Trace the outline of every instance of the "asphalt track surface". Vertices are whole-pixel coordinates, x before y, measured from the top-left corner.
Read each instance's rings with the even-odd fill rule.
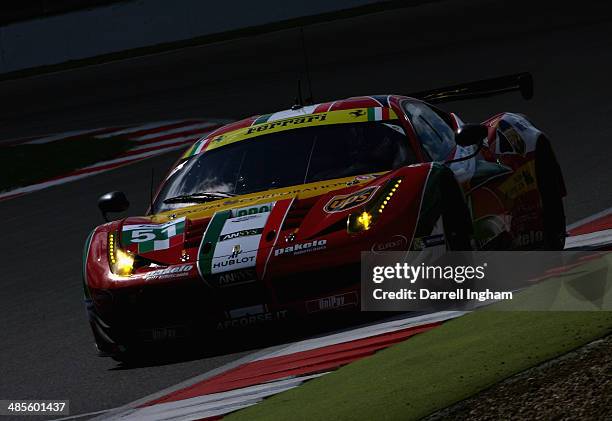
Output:
[[[553,8],[521,2],[502,2],[494,7],[475,0],[473,9],[460,8],[457,2],[440,2],[305,27],[314,98],[318,102],[359,94],[406,93],[458,82],[529,70],[536,79],[535,99],[526,103],[516,94],[443,106],[458,113],[467,121],[480,121],[500,110],[526,112],[551,137],[566,177],[569,195],[566,205],[570,222],[612,206],[612,141],[612,83],[612,19],[604,3],[573,10],[558,4]],[[122,367],[111,360],[96,358],[82,302],[81,273],[82,244],[88,232],[102,220],[96,209],[96,197],[109,190],[124,190],[132,203],[130,214],[142,213],[148,202],[151,167],[159,177],[176,157],[166,155],[107,173],[0,203],[0,219],[3,223],[0,246],[0,356],[0,399],[70,399],[72,415],[116,407],[230,362],[262,346],[289,339],[284,334],[259,343],[248,338],[198,356],[135,367]],[[298,30],[286,30],[270,34],[31,78],[0,83],[0,139],[104,126],[191,117],[237,118],[287,108],[294,101],[298,77],[307,86]]]

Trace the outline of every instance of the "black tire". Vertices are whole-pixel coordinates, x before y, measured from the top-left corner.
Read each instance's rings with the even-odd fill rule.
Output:
[[[453,173],[449,171],[441,182],[441,210],[446,242],[448,251],[468,251],[473,249],[471,241],[473,233],[472,220],[470,212],[467,206],[463,192],[456,180]]]
[[[562,173],[549,141],[544,137],[540,137],[537,142],[535,163],[536,169],[536,176],[542,204],[542,212],[543,234],[544,246],[546,250],[561,250],[565,247],[566,229],[566,221],[563,200],[565,193],[565,185],[563,180]]]

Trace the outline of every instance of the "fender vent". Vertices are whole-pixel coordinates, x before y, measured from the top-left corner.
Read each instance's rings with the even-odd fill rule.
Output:
[[[294,229],[298,228],[301,224],[304,218],[312,208],[321,196],[316,196],[311,198],[305,199],[296,200],[289,211],[283,225],[282,230],[287,230]]]
[[[185,239],[184,248],[193,248],[198,247],[201,241],[203,234],[207,227],[210,221],[210,218],[206,219],[194,220],[189,220],[185,230]]]

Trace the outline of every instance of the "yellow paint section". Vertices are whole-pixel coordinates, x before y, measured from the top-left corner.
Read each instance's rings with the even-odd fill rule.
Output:
[[[253,138],[261,135],[280,132],[300,128],[338,124],[342,124],[359,122],[376,121],[368,117],[368,108],[359,108],[355,109],[341,110],[297,116],[287,118],[270,122],[266,122],[243,128],[216,136],[212,139],[206,148],[206,152],[236,142]],[[398,118],[393,110],[388,109],[390,120]]]
[[[207,203],[185,207],[168,211],[152,216],[152,223],[161,223],[185,216],[191,219],[198,219],[210,217],[216,212],[233,208],[250,206],[263,203],[296,197],[299,199],[303,199],[321,195],[327,192],[370,182],[378,176],[384,175],[387,171],[369,174],[342,178],[275,189],[222,199]]]
[[[505,181],[499,186],[499,190],[509,198],[514,199],[519,196],[535,189],[537,186],[535,168],[535,161],[532,160],[520,167]]]

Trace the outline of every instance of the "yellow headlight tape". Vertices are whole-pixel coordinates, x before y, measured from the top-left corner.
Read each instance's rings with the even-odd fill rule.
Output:
[[[291,117],[274,121],[261,123],[216,136],[212,139],[206,148],[207,151],[233,143],[244,140],[250,139],[261,135],[301,128],[327,125],[374,121],[394,120],[398,118],[395,112],[389,108],[377,107],[370,108],[360,108],[325,112]]]

